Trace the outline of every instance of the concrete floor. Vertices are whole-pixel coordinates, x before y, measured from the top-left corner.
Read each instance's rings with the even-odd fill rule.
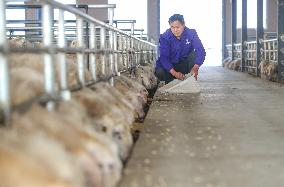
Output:
[[[200,72],[200,84],[203,91],[197,95],[188,94],[180,95],[163,95],[156,93],[146,118],[139,138],[135,145],[133,152],[126,166],[120,187],[277,187],[284,186],[284,86],[278,84],[262,80],[246,74],[224,69],[220,67],[203,67]]]

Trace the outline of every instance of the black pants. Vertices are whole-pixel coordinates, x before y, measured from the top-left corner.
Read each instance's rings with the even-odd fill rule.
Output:
[[[195,53],[196,52],[192,51],[187,58],[183,59],[182,59],[176,64],[175,64],[173,68],[178,72],[185,74],[189,73],[194,65]],[[166,84],[170,82],[176,78],[169,72],[163,68],[158,68],[160,69],[156,69],[155,72],[156,77],[161,81],[165,81]]]

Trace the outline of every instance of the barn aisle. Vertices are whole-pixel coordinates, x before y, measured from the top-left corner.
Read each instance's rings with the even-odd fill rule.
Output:
[[[203,67],[200,72],[200,84],[203,91],[197,95],[188,94],[178,95],[164,95],[156,93],[145,121],[139,138],[124,171],[124,175],[119,187],[241,187],[276,187],[283,186],[284,180],[284,89],[281,85],[255,78],[247,74],[224,69],[220,67]]]

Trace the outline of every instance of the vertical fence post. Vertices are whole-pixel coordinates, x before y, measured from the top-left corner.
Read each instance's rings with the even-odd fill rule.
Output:
[[[122,48],[124,55],[123,54],[124,64],[126,68],[127,71],[129,67],[129,56],[127,48],[128,44],[128,40],[127,36],[124,35],[123,38],[123,44]]]
[[[58,55],[58,57],[60,65],[60,81],[61,93],[61,97],[65,100],[69,100],[71,97],[70,91],[68,89],[67,70],[67,66],[65,53],[60,52]],[[64,21],[64,11],[60,9],[59,10],[58,29],[58,46],[61,48],[65,48],[66,46],[65,34]]]
[[[114,38],[113,42],[114,46],[113,44],[114,56],[114,69],[115,75],[119,75],[118,76],[120,75],[118,69],[118,61],[117,46],[117,32],[112,33],[114,34],[114,36],[113,40]]]
[[[90,34],[89,43],[90,49],[95,50],[96,50],[96,32],[95,25],[94,23],[90,23]],[[97,80],[96,63],[96,55],[94,53],[90,53],[89,55],[90,63],[90,68],[92,75],[93,80],[95,81]]]
[[[278,0],[278,40],[277,38],[278,44],[278,50],[277,48],[278,54],[278,78],[279,82],[284,82],[284,22],[284,13],[283,15],[284,9],[284,0]]]
[[[100,30],[100,48],[101,50],[105,50],[105,44],[106,36],[106,32],[104,27],[101,27]],[[101,71],[104,76],[106,72],[105,71],[105,55],[106,57],[105,53],[99,55],[101,55]]]
[[[113,87],[114,83],[114,77],[113,79],[114,71],[114,52],[113,54],[114,46],[114,32],[111,30],[109,30],[109,47],[110,51],[109,56],[110,73],[111,73],[110,83]],[[109,8],[108,11],[109,15],[108,16],[109,21],[109,25],[113,25],[114,9],[115,8]]]
[[[134,43],[134,37],[133,39],[134,35],[134,24],[136,23],[132,22],[131,23],[131,30],[130,45],[131,60],[132,61],[131,64],[131,68],[135,67],[137,64],[135,63],[135,59],[133,58],[135,58]]]
[[[80,82],[81,86],[85,86],[85,68],[84,53],[80,52],[77,52],[77,58],[79,82]],[[77,41],[77,45],[79,46],[75,46],[82,49],[84,47],[83,42],[83,19],[81,17],[77,16],[76,21]]]
[[[124,66],[124,60],[123,47],[124,43],[123,45],[123,36],[120,32],[118,35],[118,46],[117,48],[119,52],[117,62],[117,67],[118,71],[122,70],[120,68]]]
[[[45,85],[45,91],[47,95],[53,97],[55,94],[55,76],[54,69],[53,56],[54,55],[49,52],[44,54],[44,65]],[[53,18],[51,5],[47,4],[41,6],[43,6],[43,14],[42,18],[43,26],[43,41],[44,47],[48,48],[52,48],[53,42],[52,22],[51,18]],[[48,102],[47,105],[47,109],[52,110],[54,106],[54,102]]]
[[[5,1],[0,1],[0,121],[4,120],[3,121],[5,126],[9,125],[10,117],[10,95],[9,80],[9,76],[7,60],[5,55],[7,43],[6,40],[6,32],[5,25],[6,27],[5,14]]]

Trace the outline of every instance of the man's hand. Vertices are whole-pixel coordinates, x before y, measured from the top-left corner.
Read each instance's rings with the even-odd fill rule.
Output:
[[[198,64],[197,64],[195,64],[191,70],[191,72],[194,76],[197,81],[198,74],[199,66]]]
[[[172,67],[172,69],[170,71],[171,74],[175,77],[180,80],[184,80],[185,77],[184,74],[183,74],[180,72],[175,71]]]

